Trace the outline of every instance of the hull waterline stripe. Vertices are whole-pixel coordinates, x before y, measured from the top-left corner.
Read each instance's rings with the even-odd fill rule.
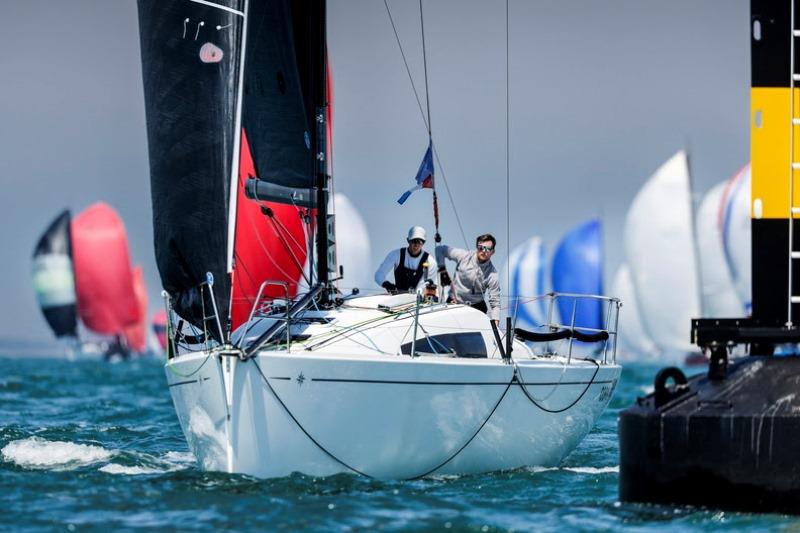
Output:
[[[225,11],[241,16],[244,16],[244,13],[241,11],[214,3],[207,0],[188,0],[191,2],[200,4],[204,5]]]
[[[451,385],[499,386],[506,386],[508,382],[441,382],[419,381],[385,380],[347,379],[329,378],[311,378],[311,381],[318,382],[347,383],[384,384],[430,385],[440,385],[444,386]],[[526,386],[543,386],[566,385],[581,385],[604,384],[610,384],[614,380],[595,381],[591,378],[590,381],[562,382],[547,382],[525,383]],[[271,378],[274,379],[292,379],[290,378]],[[593,378],[598,373],[596,368]]]
[[[166,366],[169,371],[175,375],[179,377],[187,378],[192,376],[199,372],[205,365],[212,356],[209,354],[197,368],[191,372],[187,374],[183,374],[177,371],[174,367],[175,365],[171,362],[167,363]]]
[[[207,381],[211,378],[206,377],[205,378],[201,378],[190,380],[173,383],[168,385],[169,388],[182,385],[193,384],[199,384],[203,381]]]

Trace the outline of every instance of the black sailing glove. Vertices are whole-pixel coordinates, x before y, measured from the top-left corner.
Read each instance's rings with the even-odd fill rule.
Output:
[[[439,266],[438,271],[440,276],[440,280],[441,284],[443,287],[448,286],[451,284],[451,280],[449,275],[445,266]]]
[[[394,294],[398,291],[395,285],[388,281],[384,281],[386,282],[383,282],[382,287],[386,289],[390,294]]]

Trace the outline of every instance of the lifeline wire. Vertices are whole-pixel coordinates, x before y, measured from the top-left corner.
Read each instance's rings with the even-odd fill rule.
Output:
[[[512,358],[512,363],[514,366],[514,379],[519,384],[520,388],[529,401],[541,410],[549,413],[556,414],[566,411],[574,406],[578,403],[593,384],[596,377],[599,372],[600,366],[597,362],[592,359],[584,359],[585,361],[589,361],[595,364],[596,366],[593,376],[587,384],[585,389],[581,393],[574,401],[562,409],[552,410],[543,406],[534,399],[529,393],[522,377],[521,371],[516,362]]]

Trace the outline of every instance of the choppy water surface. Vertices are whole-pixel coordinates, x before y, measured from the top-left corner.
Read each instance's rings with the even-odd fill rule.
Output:
[[[796,519],[775,515],[752,515],[691,508],[621,504],[617,502],[618,450],[616,435],[616,414],[647,389],[655,372],[655,366],[632,365],[625,368],[615,399],[594,430],[560,468],[532,468],[494,474],[436,478],[409,482],[381,482],[343,474],[324,479],[298,475],[276,480],[259,480],[244,476],[200,472],[187,448],[174,413],[160,361],[150,360],[116,364],[39,358],[29,359],[3,355],[0,363],[0,529],[27,531],[58,529],[72,531],[146,528],[168,530],[264,529],[365,530],[528,530],[669,529],[673,530],[722,529],[774,530],[792,527]]]

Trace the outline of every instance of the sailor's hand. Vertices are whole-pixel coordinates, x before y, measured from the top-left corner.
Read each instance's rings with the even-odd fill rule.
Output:
[[[451,279],[447,271],[446,267],[442,266],[438,268],[438,270],[440,278],[440,282],[443,287],[448,286],[451,284]]]
[[[385,281],[382,285],[382,287],[386,289],[390,294],[394,294],[398,291],[395,285],[388,281]]]

